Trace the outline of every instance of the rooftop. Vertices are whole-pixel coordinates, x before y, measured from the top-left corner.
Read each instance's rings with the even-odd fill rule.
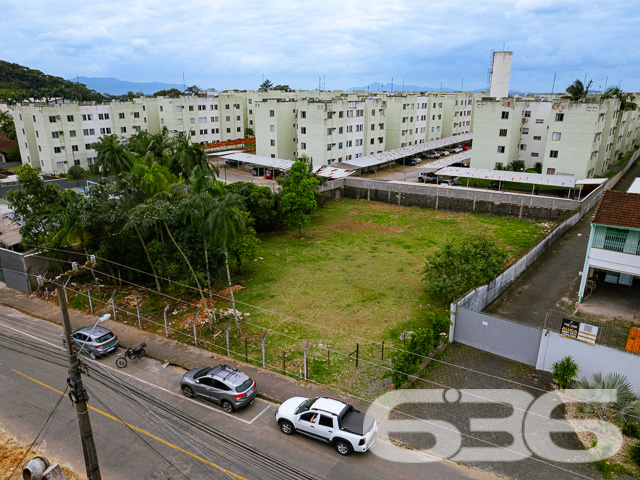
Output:
[[[592,220],[592,223],[603,225],[640,229],[640,194],[609,190],[607,190],[603,193]]]

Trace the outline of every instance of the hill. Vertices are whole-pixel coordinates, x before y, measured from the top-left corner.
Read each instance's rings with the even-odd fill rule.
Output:
[[[0,60],[0,99],[10,103],[22,101],[29,98],[43,98],[62,97],[70,100],[95,101],[102,101],[106,98],[98,92],[88,89],[85,85],[73,82],[13,63]]]
[[[79,81],[91,89],[109,95],[125,95],[129,92],[140,93],[147,95],[151,95],[162,90],[169,90],[173,88],[183,91],[184,88],[182,84],[171,84],[156,82],[135,82],[123,81],[115,78],[87,77],[80,76]]]

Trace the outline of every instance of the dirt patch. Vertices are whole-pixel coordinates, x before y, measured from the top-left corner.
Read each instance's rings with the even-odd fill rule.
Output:
[[[31,450],[22,463],[19,463],[22,458],[28,450],[28,446],[17,443],[14,437],[6,432],[0,430],[0,478],[9,478],[17,469],[18,473],[13,477],[18,479],[22,478],[22,469],[27,462],[37,456],[43,456],[47,458],[52,465],[59,462],[53,457],[40,450]],[[81,477],[75,474],[70,468],[60,465],[69,480],[81,480]]]

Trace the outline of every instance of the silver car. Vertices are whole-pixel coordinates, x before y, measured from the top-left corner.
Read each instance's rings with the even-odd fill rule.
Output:
[[[116,335],[109,330],[101,326],[95,326],[83,327],[72,331],[72,338],[78,353],[83,353],[87,354],[94,360],[99,356],[106,355],[117,349],[119,345],[119,341]],[[66,344],[65,340],[63,337],[63,344]]]
[[[219,365],[215,367],[197,367],[184,374],[180,384],[182,392],[188,397],[197,397],[217,403],[228,413],[252,403],[257,394],[256,382],[245,374],[227,365]]]

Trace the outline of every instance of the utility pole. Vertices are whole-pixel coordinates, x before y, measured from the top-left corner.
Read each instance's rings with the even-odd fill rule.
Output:
[[[71,336],[71,328],[67,305],[66,293],[64,287],[60,284],[56,285],[63,323],[66,346],[69,357],[69,370],[68,385],[70,390],[69,396],[77,413],[87,475],[88,480],[101,480],[101,477],[95,443],[90,421],[87,402],[88,396],[86,391],[83,386],[80,371],[80,363]]]

